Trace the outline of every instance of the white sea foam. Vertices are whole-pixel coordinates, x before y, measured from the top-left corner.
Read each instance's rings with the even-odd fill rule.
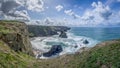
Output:
[[[91,47],[98,43],[98,41],[94,40],[93,39],[82,36],[75,36],[75,35],[71,33],[67,33],[68,38],[60,38],[56,35],[51,37],[37,37],[33,40],[31,40],[31,41],[33,48],[37,49],[43,53],[46,52],[48,52],[52,46],[53,45],[61,45],[63,49],[63,51],[58,55],[68,54],[72,54],[78,51],[80,48],[85,47]],[[89,44],[84,44],[83,42],[84,40],[88,40],[89,42]],[[42,56],[39,58],[44,59],[48,57],[44,57]],[[51,57],[55,57],[57,56],[53,56]]]

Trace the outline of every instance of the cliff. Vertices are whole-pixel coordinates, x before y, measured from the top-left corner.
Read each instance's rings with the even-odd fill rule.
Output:
[[[31,55],[32,55],[31,45],[29,41],[28,33],[26,25],[24,23],[15,21],[0,21],[0,68],[120,68],[120,40],[115,40],[103,42],[99,44],[92,48],[82,48],[79,53],[78,51],[76,54],[64,55],[57,58],[47,60],[43,60],[32,58],[34,57],[28,56]]]
[[[32,25],[28,25],[28,30],[30,34],[31,37],[38,37],[39,35],[39,37],[43,36],[41,37],[46,36],[50,36],[58,34],[58,32],[67,32],[67,30],[71,29],[69,27],[61,26],[42,26]]]
[[[22,22],[12,21],[0,21],[0,40],[4,42],[12,49],[16,52],[21,52],[31,55],[33,55],[32,50],[31,44],[29,40],[29,39],[28,35],[29,37],[29,33],[28,33],[26,24]]]

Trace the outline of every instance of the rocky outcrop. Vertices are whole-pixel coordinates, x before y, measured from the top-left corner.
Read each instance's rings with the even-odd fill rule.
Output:
[[[32,37],[36,37],[40,36],[38,37],[48,36],[57,35],[59,31],[60,33],[61,31],[65,33],[66,31],[70,29],[70,28],[63,26],[42,26],[32,25],[28,25],[28,30],[31,35],[29,36]]]
[[[63,38],[67,38],[67,34],[63,31],[62,30],[59,36],[59,37]]]
[[[16,52],[21,52],[31,55],[33,55],[31,44],[29,40],[29,35],[26,24],[22,22],[12,21],[0,21],[0,29],[1,27],[0,32],[0,40],[4,41],[8,46]]]
[[[86,38],[83,42],[83,44],[89,44],[89,42]]]
[[[45,57],[48,57],[58,54],[63,51],[62,46],[60,45],[53,45],[51,49],[49,49],[51,50],[45,53],[43,53],[44,58]]]

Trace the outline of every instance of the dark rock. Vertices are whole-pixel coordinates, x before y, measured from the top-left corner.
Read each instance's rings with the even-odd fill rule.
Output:
[[[44,58],[45,57],[49,57],[53,55],[55,55],[63,51],[62,46],[60,45],[53,45],[51,49],[49,49],[51,50],[45,53],[43,53]]]
[[[26,25],[28,26],[28,30],[30,34],[29,36],[32,37],[40,37],[47,36],[58,35],[58,32],[62,32],[60,31],[67,32],[69,29],[70,31],[70,28],[65,26],[45,26],[31,25]]]
[[[67,38],[67,34],[63,31],[61,31],[61,34],[58,36],[62,38]]]
[[[74,48],[77,48],[79,46],[75,45]]]
[[[88,40],[84,40],[83,43],[85,44],[89,44],[89,41]]]
[[[42,55],[39,54],[37,57],[38,58],[42,56]]]

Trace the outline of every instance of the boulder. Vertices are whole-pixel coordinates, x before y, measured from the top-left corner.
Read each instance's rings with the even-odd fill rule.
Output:
[[[89,44],[89,41],[85,39],[83,42],[85,44]]]
[[[46,57],[50,57],[50,56],[58,54],[63,51],[62,46],[60,45],[53,45],[51,49],[49,49],[51,50],[45,53],[43,53],[43,56]]]
[[[75,45],[74,48],[77,48],[79,46]]]
[[[63,38],[67,38],[67,34],[63,31],[62,30],[59,36],[59,37]]]

